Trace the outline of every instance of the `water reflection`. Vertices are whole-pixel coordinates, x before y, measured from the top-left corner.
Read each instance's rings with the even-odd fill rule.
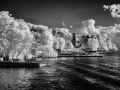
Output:
[[[95,90],[96,89],[102,90],[106,88],[110,88],[108,89],[114,88],[114,89],[119,88],[119,85],[117,85],[120,81],[119,79],[120,77],[120,73],[119,69],[120,65],[120,58],[119,54],[111,54],[110,56],[108,55],[102,58],[97,57],[93,57],[71,58],[58,58],[44,59],[40,60],[41,67],[32,69],[34,68],[29,69],[23,68],[22,69],[18,68],[9,68],[11,69],[0,68],[0,90],[43,90],[69,90],[77,90],[81,89],[84,90],[86,89],[86,85],[91,85],[90,89],[91,88]],[[113,84],[114,83],[109,81],[113,81],[117,84]],[[115,88],[114,86],[115,85],[117,86]]]
[[[31,70],[23,69],[5,69],[1,68],[0,71],[0,85],[4,87],[5,88],[11,88],[16,90],[16,89],[29,85],[30,83],[28,79],[31,78],[32,78],[34,72],[32,71],[31,73]]]

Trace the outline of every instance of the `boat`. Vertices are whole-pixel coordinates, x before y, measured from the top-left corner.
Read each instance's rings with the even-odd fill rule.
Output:
[[[38,68],[39,67],[39,63],[37,62],[29,62],[23,61],[25,62],[15,61],[0,61],[0,68]]]

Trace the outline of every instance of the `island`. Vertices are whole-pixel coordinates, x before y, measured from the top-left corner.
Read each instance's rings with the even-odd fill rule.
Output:
[[[109,27],[103,27],[99,26],[97,27],[94,25],[96,20],[90,19],[82,22],[82,25],[80,29],[79,27],[79,33],[73,32],[75,33],[71,33],[68,28],[50,28],[47,26],[41,25],[37,25],[26,22],[22,19],[16,19],[9,14],[10,13],[6,11],[2,11],[1,13],[0,11],[0,57],[1,55],[0,67],[1,67],[5,65],[12,66],[12,65],[17,67],[17,65],[23,67],[21,66],[31,67],[36,65],[38,68],[39,64],[35,62],[37,58],[51,58],[70,57],[102,57],[104,56],[99,54],[117,51],[118,49],[118,44],[114,43],[114,39],[112,39],[113,35],[115,35],[116,34],[112,32],[119,29],[120,25],[117,25]]]

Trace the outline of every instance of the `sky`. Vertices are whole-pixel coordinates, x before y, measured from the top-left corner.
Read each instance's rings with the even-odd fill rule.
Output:
[[[120,4],[120,1],[112,0],[12,0],[6,1],[8,0],[2,0],[0,3],[0,11],[9,11],[10,14],[12,14],[12,16],[18,19],[23,19],[27,22],[35,24],[38,24],[47,26],[50,28],[56,27],[57,28],[61,28],[65,27],[62,24],[63,22],[70,31],[71,32],[77,32],[77,28],[80,28],[82,24],[80,23],[83,21],[90,19],[94,19],[96,23],[95,22],[95,26],[105,26],[103,27],[114,25],[114,23],[120,23],[120,20],[118,19],[114,19],[110,14],[109,10],[104,11],[103,5]],[[72,28],[69,27],[72,26]]]

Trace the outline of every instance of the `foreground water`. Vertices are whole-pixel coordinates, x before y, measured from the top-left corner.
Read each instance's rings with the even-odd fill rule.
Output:
[[[68,58],[50,59],[46,59],[42,60],[40,67],[41,68],[33,68],[29,69],[25,68],[0,68],[0,90],[120,90],[120,56],[119,51],[118,53],[114,53],[106,55],[103,57],[92,57],[86,58],[88,57],[76,58]]]

